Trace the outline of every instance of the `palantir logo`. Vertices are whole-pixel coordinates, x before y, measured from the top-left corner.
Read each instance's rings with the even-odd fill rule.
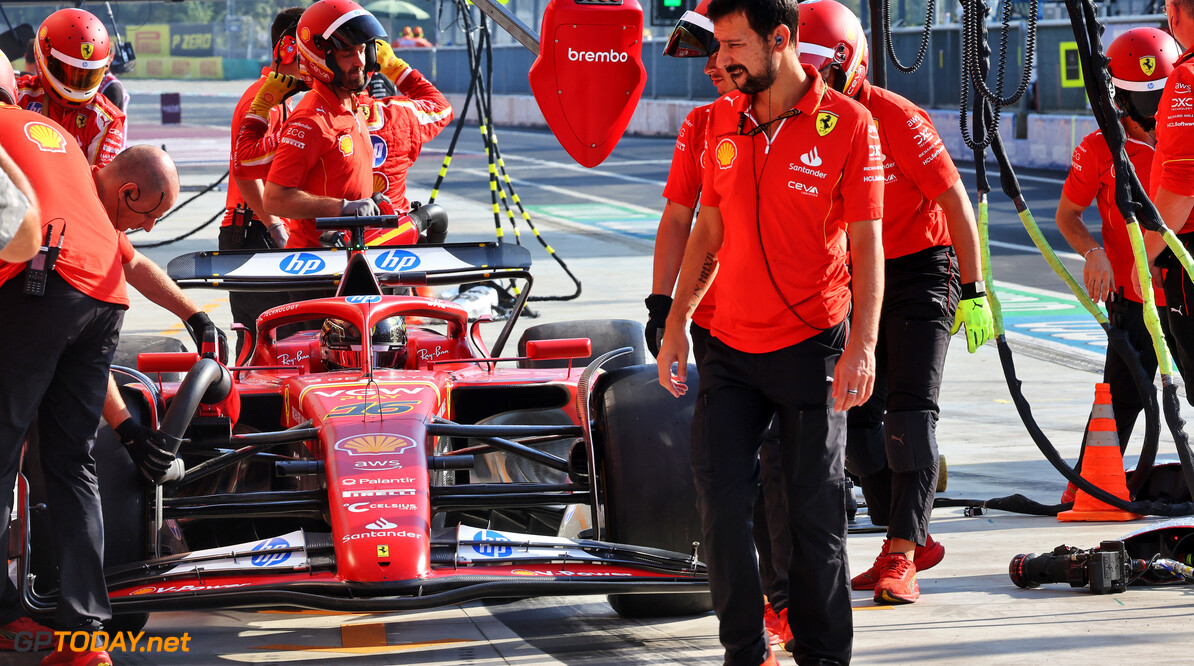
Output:
[[[325,263],[323,259],[314,254],[304,252],[295,254],[288,255],[282,259],[279,265],[280,269],[284,272],[293,275],[307,275],[317,273],[325,268]]]
[[[414,269],[420,264],[420,260],[419,256],[409,251],[396,249],[394,250],[388,250],[378,255],[374,262],[375,267],[380,270],[390,272],[400,272]]]
[[[475,552],[484,557],[502,558],[510,556],[513,552],[513,548],[507,544],[511,543],[510,539],[498,532],[494,531],[478,531],[474,536],[474,540],[480,542],[486,542],[482,544],[477,544],[473,546]]]
[[[803,164],[810,167],[819,167],[823,163],[815,146],[811,151],[801,155],[800,159]]]
[[[271,566],[285,562],[290,556],[290,552],[270,552],[251,556],[250,562],[253,566],[260,567],[266,567]],[[289,548],[291,545],[287,540],[279,537],[260,542],[250,550],[257,551],[285,548]]]

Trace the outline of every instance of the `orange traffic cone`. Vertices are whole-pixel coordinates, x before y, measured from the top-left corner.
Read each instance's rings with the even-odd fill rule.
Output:
[[[1096,384],[1095,399],[1085,443],[1081,474],[1084,479],[1121,499],[1128,500],[1129,496],[1111,400],[1109,383]],[[1060,521],[1125,521],[1139,519],[1143,517],[1111,506],[1078,489],[1072,510],[1057,514]]]

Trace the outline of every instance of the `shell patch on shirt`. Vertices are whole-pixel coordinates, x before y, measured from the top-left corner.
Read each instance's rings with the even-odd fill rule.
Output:
[[[56,129],[46,124],[38,122],[28,122],[24,129],[27,138],[35,144],[41,150],[47,152],[66,153],[66,140]]]
[[[353,153],[353,141],[351,135],[344,135],[338,139],[338,147],[344,156],[351,156]]]
[[[737,150],[733,141],[727,138],[720,141],[715,151],[715,155],[720,169],[727,169],[731,167],[737,156]]]

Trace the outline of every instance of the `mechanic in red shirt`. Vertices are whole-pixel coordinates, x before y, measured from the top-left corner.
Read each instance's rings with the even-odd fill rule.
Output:
[[[676,396],[685,392],[688,346],[684,328],[715,274],[722,294],[752,293],[752,299],[718,299],[704,363],[693,426],[692,457],[711,589],[727,665],[775,663],[764,629],[763,597],[749,520],[759,487],[758,454],[763,432],[774,414],[779,420],[783,478],[793,545],[788,584],[801,601],[788,607],[793,653],[799,662],[849,663],[853,634],[846,553],[845,412],[869,399],[874,382],[874,355],[882,290],[882,181],[868,181],[866,167],[882,168],[877,137],[870,136],[871,116],[860,104],[825,86],[814,68],[800,65],[797,45],[800,6],[793,0],[712,0],[707,10],[719,45],[718,60],[740,89],[715,102],[708,119],[700,212],[687,244],[675,294],[684,306],[671,309],[658,358],[660,383]],[[815,150],[821,156],[819,167],[801,171],[800,156]]]
[[[263,203],[267,213],[293,220],[288,248],[320,247],[313,218],[336,216],[373,216],[382,212],[372,197],[373,189],[372,167],[373,153],[364,121],[368,108],[359,93],[365,89],[368,74],[377,67],[375,39],[386,35],[374,16],[350,0],[320,0],[304,11],[297,27],[299,59],[312,88],[286,121],[264,190]]]
[[[700,194],[702,175],[708,163],[704,150],[705,130],[712,103],[694,108],[687,116],[678,135],[664,192],[665,206],[656,235],[652,291],[646,300],[649,316],[645,329],[647,347],[656,356],[673,300],[671,296],[679,270]],[[767,602],[764,609],[765,624],[771,644],[784,647],[791,638],[786,611],[788,597],[787,568],[791,547],[783,498],[777,425],[773,421],[769,426],[760,451],[761,488],[755,507],[753,533],[759,556],[759,567]],[[704,69],[720,96],[737,89],[734,82],[717,63],[718,44],[713,35],[713,26],[705,14],[710,0],[703,0],[695,10],[686,12],[677,23],[664,50],[665,55],[684,58],[705,58]],[[693,355],[699,368],[703,361],[715,305],[715,281],[705,293],[693,316],[689,330],[693,346]]]
[[[454,119],[453,110],[441,92],[416,70],[396,56],[388,43],[382,38],[376,42],[377,61],[381,74],[395,85],[399,95],[381,99],[369,99],[366,125],[369,131],[373,156],[373,191],[386,195],[396,211],[405,212],[411,207],[406,192],[406,173],[417,159],[423,145],[436,137]]]
[[[1180,56],[1168,77],[1156,113],[1156,141],[1148,191],[1166,226],[1174,231],[1187,250],[1194,251],[1194,0],[1167,0],[1166,7],[1170,30],[1178,43],[1188,49]],[[1173,342],[1173,356],[1187,386],[1187,401],[1194,405],[1194,393],[1189,390],[1191,377],[1189,373],[1194,366],[1194,319],[1190,315],[1190,306],[1194,304],[1194,284],[1158,233],[1145,231],[1146,251],[1155,280],[1161,281],[1166,299],[1166,314]],[[1139,279],[1133,272],[1135,291],[1140,295]],[[1160,268],[1169,268],[1161,275]]]
[[[226,210],[219,234],[219,250],[255,250],[285,247],[289,237],[287,220],[266,213],[262,200],[264,184],[274,157],[288,108],[283,100],[295,87],[299,74],[296,40],[297,25],[303,10],[297,6],[279,11],[271,27],[274,59],[271,66],[263,69],[260,77],[242,94],[232,117],[238,125],[232,134],[233,145],[230,155],[230,179],[226,200]],[[230,291],[229,298],[233,321],[255,332],[256,320],[264,311],[290,301],[287,292],[250,292]],[[236,347],[237,359],[245,342],[245,334],[238,332]],[[250,140],[250,133],[240,131],[246,123],[250,124],[256,140]]]
[[[1111,325],[1125,333],[1151,379],[1158,365],[1151,337],[1144,323],[1142,298],[1134,291],[1135,261],[1125,223],[1115,203],[1115,173],[1111,152],[1101,131],[1088,134],[1073,152],[1072,163],[1063,188],[1056,215],[1057,226],[1073,249],[1084,257],[1084,284],[1093,301],[1105,301]],[[1165,84],[1181,51],[1169,34],[1152,27],[1140,27],[1121,34],[1106,48],[1120,119],[1127,137],[1126,152],[1144,189],[1148,192],[1154,155],[1156,112]],[[1143,403],[1127,364],[1116,352],[1108,348],[1102,381],[1109,384],[1121,451],[1126,447]],[[1095,202],[1101,221],[1101,243],[1096,241],[1082,220],[1082,213]],[[1154,284],[1156,303],[1162,330],[1171,338],[1161,282]],[[1073,502],[1076,488],[1071,482],[1060,501]],[[1167,344],[1173,349],[1176,342],[1170,339]]]
[[[35,194],[24,175],[8,155],[0,148],[0,261],[15,262],[27,261],[36,254],[41,242],[40,217]],[[14,104],[16,87],[13,69],[7,59],[0,57],[0,104]]]
[[[35,48],[37,74],[22,76],[18,81],[18,106],[39,113],[66,128],[84,151],[90,164],[102,166],[111,161],[124,147],[125,114],[105,97],[97,94],[112,57],[108,33],[99,18],[81,9],[61,9],[48,16],[38,29]]]
[[[127,302],[124,265],[137,256],[94,186],[87,159],[65,129],[42,115],[0,104],[0,145],[28,178],[38,200],[44,235],[61,251],[39,285],[33,269],[22,263],[0,263],[0,311],[22,324],[0,332],[0,353],[5,369],[0,378],[0,512],[8,516],[26,430],[37,415],[41,442],[54,444],[41,448],[46,487],[61,575],[55,622],[59,630],[96,631],[111,615],[103,572],[103,534],[99,491],[92,449],[109,379],[109,369]],[[16,633],[45,630],[22,615],[17,592],[6,576],[4,593],[0,600],[0,648],[12,649]],[[111,193],[111,203],[120,206],[150,198],[151,191],[126,189]],[[178,193],[176,175],[173,192],[164,191],[151,203],[169,207]],[[151,165],[141,164],[137,178],[160,180]],[[7,542],[8,521],[0,527],[0,541]],[[122,221],[145,224],[141,217],[125,217]],[[68,655],[55,654],[47,658],[64,660]]]
[[[926,113],[903,97],[866,82],[867,48],[861,24],[849,9],[834,0],[812,0],[802,5],[801,61],[819,70],[827,85],[858,100],[873,116],[872,132],[879,138],[882,168],[869,171],[863,179],[884,183],[883,249],[884,257],[884,298],[879,330],[875,391],[869,401],[849,412],[845,466],[860,479],[872,522],[887,526],[887,538],[872,568],[851,579],[853,590],[873,590],[876,603],[898,604],[915,602],[920,596],[916,572],[938,564],[945,551],[928,533],[938,469],[935,429],[940,410],[937,401],[951,334],[964,324],[970,353],[993,337],[993,323],[985,301],[977,228],[973,210],[954,164]],[[799,159],[809,168],[822,158],[816,148]]]

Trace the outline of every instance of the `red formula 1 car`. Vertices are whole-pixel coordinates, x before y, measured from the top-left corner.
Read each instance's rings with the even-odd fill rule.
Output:
[[[655,365],[643,365],[641,325],[630,322],[591,321],[539,325],[526,330],[515,354],[502,355],[530,290],[529,253],[519,245],[480,243],[415,246],[364,254],[360,223],[380,224],[375,219],[319,221],[324,226],[349,229],[356,249],[201,253],[175,258],[167,270],[180,285],[237,289],[337,289],[334,296],[282,305],[263,314],[239,362],[230,368],[216,357],[214,340],[197,353],[172,351],[139,354],[139,370],[119,369],[124,397],[178,449],[175,466],[157,485],[145,484],[112,433],[103,427],[96,451],[104,507],[108,585],[117,629],[137,628],[154,611],[205,608],[301,607],[337,611],[384,611],[424,608],[478,599],[570,594],[607,594],[615,610],[626,616],[693,614],[710,609],[688,455],[688,430],[693,400],[675,400],[658,385]],[[19,489],[23,603],[43,619],[54,609],[57,577],[38,490],[37,454],[30,454]],[[464,309],[449,300],[383,294],[384,287],[459,283],[513,279],[522,286],[516,305],[490,350]],[[173,339],[149,339],[140,349],[161,350]]]

